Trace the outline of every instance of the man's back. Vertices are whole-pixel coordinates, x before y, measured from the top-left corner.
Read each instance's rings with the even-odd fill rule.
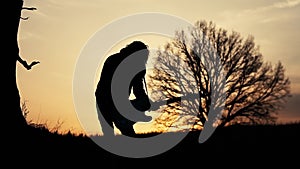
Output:
[[[103,99],[105,98],[106,101],[111,101],[112,103],[111,89],[112,79],[115,71],[124,58],[122,57],[120,53],[117,53],[110,56],[105,60],[102,70],[99,82],[98,81],[96,92],[96,97]]]
[[[124,134],[132,136],[136,134],[134,131],[133,126],[136,122],[128,119],[121,114],[134,113],[127,110],[120,110],[125,112],[120,113],[115,104],[113,97],[118,97],[119,102],[129,103],[129,97],[131,88],[133,89],[134,93],[137,97],[139,105],[148,105],[150,108],[150,103],[146,94],[143,88],[143,79],[145,75],[145,65],[147,59],[149,54],[146,46],[141,42],[135,41],[124,48],[118,53],[112,55],[107,58],[103,66],[99,82],[98,82],[96,91],[95,93],[96,97],[97,105],[99,109],[98,116],[100,123],[107,122],[113,129],[113,123]],[[126,92],[119,92],[113,94],[117,94],[112,96],[112,84],[115,72],[122,62],[122,64],[128,63],[124,66],[126,70],[121,71],[121,78],[124,78],[133,67],[138,65],[143,67],[144,70],[132,79],[122,79],[131,81],[130,86],[121,86],[127,83],[122,83],[118,84],[121,88],[126,90]],[[137,58],[133,59],[130,63],[123,62],[126,58],[132,56]],[[143,114],[143,119],[151,120],[151,118]],[[141,103],[139,99],[143,99],[143,101],[149,101],[147,102]],[[143,51],[144,52],[134,53],[145,49],[147,52]],[[104,117],[105,121],[100,117]],[[135,53],[137,55],[131,55]],[[107,129],[108,132],[111,129]]]

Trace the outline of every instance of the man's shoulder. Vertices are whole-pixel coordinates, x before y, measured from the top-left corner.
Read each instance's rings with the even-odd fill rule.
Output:
[[[114,54],[113,54],[107,57],[105,61],[105,63],[113,64],[113,63],[117,62],[121,59],[120,54],[121,53],[116,53]]]

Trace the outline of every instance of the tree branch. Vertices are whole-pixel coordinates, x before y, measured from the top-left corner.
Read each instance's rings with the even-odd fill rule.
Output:
[[[29,10],[34,11],[32,10],[37,10],[37,8],[33,7],[22,7],[22,10]],[[30,18],[28,17],[19,17],[23,20],[27,20]]]
[[[22,10],[33,10],[31,11],[36,10],[38,9],[34,7],[22,7]]]
[[[23,20],[28,20],[30,18],[28,17],[19,17]]]
[[[29,64],[28,65],[27,61],[23,60],[19,55],[17,59],[27,70],[29,70],[35,65],[41,63],[38,61],[34,61]]]

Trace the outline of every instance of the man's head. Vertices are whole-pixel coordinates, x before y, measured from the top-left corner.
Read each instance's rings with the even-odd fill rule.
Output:
[[[133,55],[133,57],[136,57],[136,61],[140,60],[144,62],[145,63],[147,61],[149,53],[148,46],[142,42],[140,41],[133,41],[133,42],[127,45],[126,47],[122,48],[120,52],[121,54],[126,56]]]

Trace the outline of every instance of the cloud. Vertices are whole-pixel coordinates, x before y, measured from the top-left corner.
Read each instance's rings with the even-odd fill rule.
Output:
[[[43,38],[39,35],[28,31],[24,31],[23,33],[22,31],[22,36],[20,36],[19,40],[22,41],[29,39],[37,39],[41,40]]]
[[[300,5],[300,0],[283,0],[285,1],[276,2],[270,5],[258,7],[254,9],[248,9],[243,12],[243,14],[256,13],[264,12],[269,11],[275,9],[280,9],[296,7],[296,6]]]
[[[290,77],[290,78],[293,83],[295,83],[300,84],[300,76],[294,76],[296,75]]]
[[[292,16],[294,19],[295,17],[293,13],[285,11],[288,9],[294,8],[300,5],[300,0],[281,0],[273,3],[267,3],[263,5],[259,6],[254,6],[250,8],[241,10],[239,11],[224,11],[223,10],[222,15],[226,20],[233,21],[241,20],[243,21],[247,20],[248,21],[250,20],[257,21],[260,23],[267,23],[276,21],[281,20],[290,20]],[[282,11],[278,11],[278,9],[279,9],[285,10],[284,14]]]
[[[293,94],[292,97],[288,98],[288,102],[286,104],[284,109],[279,112],[278,117],[278,121],[285,122],[291,122],[300,121],[300,109],[299,111],[300,105],[299,106],[300,100],[300,94]]]
[[[300,0],[284,0],[286,1],[274,3],[272,6],[274,8],[289,8],[294,7],[300,4]]]
[[[238,6],[240,7],[233,10],[226,10],[221,12],[220,15],[224,23],[236,26],[245,25],[247,25],[247,27],[252,27],[254,23],[256,24],[260,24],[273,23],[279,21],[283,22],[286,21],[290,22],[291,21],[298,20],[298,12],[293,8],[296,8],[300,6],[300,0],[278,0],[274,1],[266,1],[258,3],[259,2],[254,1],[255,3],[254,4],[250,6],[251,5]]]

